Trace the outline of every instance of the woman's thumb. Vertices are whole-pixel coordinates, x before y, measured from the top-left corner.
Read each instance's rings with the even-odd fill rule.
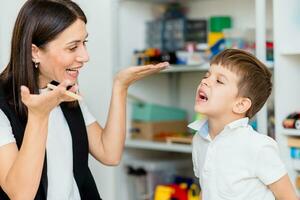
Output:
[[[26,101],[29,97],[30,96],[30,92],[28,88],[26,86],[22,85],[20,89],[21,89],[21,93],[22,101]]]

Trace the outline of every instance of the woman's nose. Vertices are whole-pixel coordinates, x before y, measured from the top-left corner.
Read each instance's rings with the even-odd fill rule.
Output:
[[[86,47],[82,47],[80,51],[79,50],[78,54],[77,58],[76,58],[78,62],[84,62],[84,63],[89,61],[89,55],[87,50]]]

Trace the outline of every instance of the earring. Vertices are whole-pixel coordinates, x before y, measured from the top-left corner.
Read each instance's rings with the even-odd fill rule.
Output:
[[[34,62],[35,68],[38,68],[39,67],[39,63],[38,62]]]

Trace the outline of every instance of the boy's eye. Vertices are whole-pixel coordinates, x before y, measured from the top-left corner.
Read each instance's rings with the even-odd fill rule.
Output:
[[[222,81],[218,80],[217,79],[217,83],[222,84],[224,84]]]

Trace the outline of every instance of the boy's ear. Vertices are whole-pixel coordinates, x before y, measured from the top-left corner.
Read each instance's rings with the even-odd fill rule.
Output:
[[[32,61],[35,63],[40,63],[39,53],[40,49],[34,44],[32,44]]]
[[[244,98],[239,98],[235,103],[234,107],[233,108],[233,112],[237,114],[243,114],[247,112],[250,108],[252,104],[251,100],[248,98],[242,97]]]

